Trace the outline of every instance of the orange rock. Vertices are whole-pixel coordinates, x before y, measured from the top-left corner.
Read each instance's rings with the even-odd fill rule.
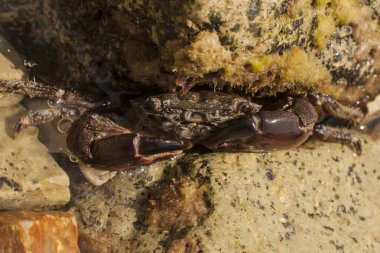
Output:
[[[44,212],[22,211],[9,211],[5,212],[0,212],[0,253],[46,253],[79,253],[78,242],[78,228],[75,218],[70,213],[55,211]]]

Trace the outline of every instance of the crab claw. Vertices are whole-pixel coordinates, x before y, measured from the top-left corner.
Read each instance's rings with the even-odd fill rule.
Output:
[[[238,119],[232,120],[215,131],[215,134],[206,141],[205,146],[212,150],[233,151],[265,152],[283,149],[287,149],[298,146],[308,138],[311,133],[311,131],[300,124],[299,118],[293,113],[285,111],[264,111],[259,113],[251,115]]]
[[[96,167],[102,169],[113,170],[131,168],[138,166],[150,164],[158,160],[176,156],[182,153],[182,150],[190,149],[192,147],[192,143],[188,140],[167,138],[145,137],[134,133],[111,136],[94,141],[91,146],[90,149],[92,157],[91,164]]]
[[[110,170],[126,170],[131,169],[137,166],[147,165],[161,159],[168,158],[179,155],[182,151],[192,147],[192,143],[184,139],[159,137],[147,137],[130,131],[130,129],[118,124],[114,114],[109,113],[91,112],[87,112],[72,124],[69,130],[66,140],[67,146],[71,152],[83,162],[99,169]]]
[[[216,131],[216,134],[210,138],[206,144],[207,147],[214,150],[224,150],[241,151],[258,152],[280,150],[296,147],[304,143],[313,132],[314,125],[318,118],[315,108],[305,99],[301,98],[296,100],[294,106],[293,111],[262,111],[244,117],[239,119],[232,120]]]

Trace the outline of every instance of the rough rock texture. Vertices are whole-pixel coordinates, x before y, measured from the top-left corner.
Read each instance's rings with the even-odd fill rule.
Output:
[[[110,238],[108,242],[120,237],[120,240],[110,245],[119,252],[195,252],[201,250],[205,252],[287,252],[296,250],[298,252],[332,252],[336,251],[353,252],[376,252],[380,250],[380,229],[375,224],[379,224],[380,204],[378,199],[380,174],[378,169],[380,164],[377,153],[380,147],[380,142],[364,136],[363,156],[358,157],[347,147],[338,144],[313,142],[308,147],[268,154],[225,154],[193,155],[187,156],[168,166],[163,174],[161,170],[155,175],[156,167],[147,168],[144,173],[137,177],[129,177],[125,174],[120,174],[100,188],[89,187],[82,196],[92,196],[87,198],[76,196],[74,201],[78,209],[78,216],[83,218],[82,228],[89,229],[94,239],[101,234]]]
[[[79,235],[79,247],[81,253],[111,253],[115,252],[115,247],[118,243],[119,238],[113,235],[106,232],[102,232],[95,228],[81,228]]]
[[[95,187],[87,182],[73,183],[73,195],[72,199],[75,212],[77,216],[80,229],[80,233],[79,244],[82,252],[108,252],[112,249],[118,252],[128,252],[130,240],[135,232],[135,223],[139,214],[136,211],[137,206],[144,197],[145,188],[162,177],[162,173],[168,162],[160,162],[132,173],[120,173],[108,182],[100,187]],[[103,243],[91,243],[98,240],[99,237],[106,238]]]
[[[75,219],[71,214],[63,212],[45,212],[14,211],[10,212],[0,212],[0,252],[5,253],[68,253],[79,253],[79,250],[77,242],[78,238],[78,229]]]
[[[188,87],[198,83],[216,84],[237,87],[256,96],[272,95],[282,91],[303,92],[316,89],[351,103],[379,92],[377,75],[380,68],[379,39],[379,1],[353,0],[326,0],[321,1],[303,0],[264,1],[260,0],[218,1],[193,0],[181,1],[164,0],[132,1],[96,1],[86,2],[50,0],[46,1],[23,1],[23,6],[4,0],[4,4],[0,9],[0,24],[22,52],[39,64],[34,69],[37,75],[50,76],[55,75],[62,80],[69,79],[75,82],[93,82],[100,84],[132,87],[136,86],[157,84],[166,90],[176,85]],[[19,33],[26,30],[33,33]],[[32,42],[33,50],[29,49]]]
[[[342,93],[347,86],[367,85],[364,90],[372,89],[375,79],[374,74],[379,72],[379,17],[376,9],[377,1],[346,0],[312,1],[304,0],[290,1],[286,0],[278,1],[245,0],[237,1],[158,1],[153,0],[144,2],[138,1],[124,1],[122,9],[146,31],[151,39],[158,45],[166,68],[174,71],[178,84],[183,85],[204,80],[235,86],[243,86],[245,90],[257,95],[269,95],[286,89],[306,91],[310,89],[317,89],[348,100]],[[362,88],[355,87],[355,91]]]
[[[198,217],[201,222],[196,226],[190,223],[186,230],[168,235],[156,234],[168,252],[198,252],[194,249],[200,249],[204,252],[266,252],[270,251],[283,252],[294,250],[298,252],[307,252],[343,250],[350,252],[376,252],[380,250],[379,229],[377,225],[380,211],[378,199],[379,171],[380,160],[375,157],[380,144],[368,139],[363,157],[358,158],[345,148],[341,149],[340,144],[324,144],[313,149],[304,149],[286,152],[279,152],[268,155],[236,154],[212,155],[187,159],[179,166],[184,175],[176,180],[190,177],[196,182],[202,181],[202,187],[209,188],[205,193],[210,203],[209,212]],[[153,250],[152,244],[145,248],[142,243],[147,236],[144,232],[131,243],[135,252],[144,252]],[[169,216],[161,219],[166,224],[172,222],[171,227],[178,226],[179,222]],[[165,211],[165,202],[156,205],[156,212]],[[145,223],[148,231],[157,225],[148,219]],[[156,195],[164,194],[155,187],[152,191]],[[182,210],[187,203],[183,201],[177,207]],[[159,232],[167,230],[167,224]],[[162,247],[159,242],[156,247]],[[197,201],[203,203],[202,198]],[[153,212],[148,210],[148,215]]]
[[[13,128],[17,120],[26,111],[18,103],[21,97],[0,94],[3,97],[0,100],[0,158],[0,209],[27,209],[47,206],[62,205],[68,202],[70,198],[69,185],[69,181],[67,176],[48,153],[47,149],[38,141],[36,128],[29,128],[24,131],[15,139],[11,138]],[[20,78],[23,74],[19,66],[14,64],[20,63],[20,60],[13,61],[7,60],[16,58],[13,50],[0,36],[0,79],[10,78],[15,79]]]
[[[287,88],[297,92],[316,88],[353,103],[367,94],[377,94],[379,87],[377,77],[379,71],[378,32],[379,8],[378,1],[347,0],[343,1],[247,1],[157,1],[64,1],[54,0],[40,1],[26,0],[21,3],[0,0],[0,23],[2,28],[28,60],[31,73],[44,80],[60,80],[75,85],[92,82],[116,87],[124,84],[128,87],[157,84],[166,89],[176,84],[189,86],[200,81],[240,87],[256,95],[269,95]],[[365,138],[364,155],[358,159],[351,150],[338,144],[327,144],[267,155],[257,154],[215,154],[200,156],[189,156],[167,167],[163,174],[157,163],[136,176],[120,173],[103,187],[94,187],[86,183],[74,185],[75,195],[72,202],[80,224],[82,252],[109,252],[113,249],[118,252],[273,252],[363,251],[378,252],[380,245],[378,188],[379,182],[379,142]]]

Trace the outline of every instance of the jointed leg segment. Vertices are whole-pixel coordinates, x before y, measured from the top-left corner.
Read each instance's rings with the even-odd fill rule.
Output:
[[[0,80],[0,92],[10,93],[23,95],[32,98],[36,97],[43,98],[52,99],[59,103],[67,106],[70,105],[74,105],[86,108],[88,109],[98,107],[105,104],[103,100],[92,96],[82,94],[76,91],[71,90],[48,85],[38,82],[34,81],[14,80]]]
[[[361,155],[362,151],[361,146],[361,142],[359,138],[352,133],[349,129],[334,127],[319,124],[314,127],[314,133],[323,140],[328,141],[341,142],[349,144],[354,148],[355,152],[359,155]]]
[[[343,119],[349,120],[355,123],[359,123],[362,119],[364,115],[360,110],[359,108],[349,107],[342,104],[331,97],[325,94],[314,92],[308,95],[310,101],[315,105],[320,105],[322,106],[324,111],[330,116],[338,118]]]
[[[21,117],[15,127],[13,135],[15,137],[25,128],[29,126],[35,126],[49,122],[60,117],[71,117],[73,113],[75,114],[79,114],[89,109],[98,107],[105,104],[103,100],[89,95],[84,95],[76,91],[61,88],[34,81],[14,80],[0,80],[0,92],[23,95],[32,98],[36,97],[50,99],[54,102],[54,106],[52,108],[29,112]],[[74,105],[76,109],[72,109]]]

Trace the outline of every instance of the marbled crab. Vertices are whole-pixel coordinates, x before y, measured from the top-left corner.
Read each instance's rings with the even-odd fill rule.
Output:
[[[212,151],[241,152],[265,152],[296,147],[304,143],[313,133],[325,140],[339,141],[352,145],[357,154],[361,153],[360,139],[346,128],[324,125],[321,120],[327,116],[346,120],[356,124],[362,119],[363,114],[359,109],[346,106],[327,95],[315,92],[293,97],[274,110],[268,110],[246,98],[237,95],[208,91],[190,91],[183,95],[176,93],[167,93],[139,98],[131,100],[129,109],[115,108],[106,98],[81,93],[74,90],[60,88],[30,81],[0,81],[0,92],[16,93],[33,97],[48,98],[52,106],[48,109],[28,112],[20,119],[15,128],[16,136],[23,128],[48,122],[60,117],[66,118],[72,121],[66,140],[68,148],[82,161],[96,168],[108,170],[128,169],[178,155],[184,150],[192,148],[194,144],[201,145]]]

